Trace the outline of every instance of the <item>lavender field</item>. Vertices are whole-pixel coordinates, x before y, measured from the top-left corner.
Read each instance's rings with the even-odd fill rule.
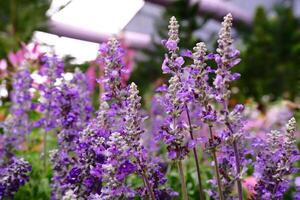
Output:
[[[21,42],[21,47],[16,51],[11,51],[6,58],[0,60],[0,95],[1,99],[0,120],[0,199],[35,200],[132,200],[136,199],[161,200],[177,199],[186,200],[279,200],[300,199],[299,112],[300,108],[299,99],[296,93],[284,91],[280,94],[268,95],[237,95],[244,92],[251,92],[247,84],[254,86],[259,80],[248,78],[254,75],[245,69],[245,63],[258,64],[262,59],[254,59],[257,51],[250,49],[246,54],[244,49],[239,50],[239,39],[234,29],[235,19],[234,13],[229,13],[223,16],[213,42],[206,43],[199,39],[186,46],[186,26],[177,15],[171,16],[163,28],[167,34],[159,42],[157,48],[153,48],[158,55],[150,53],[150,62],[158,58],[159,75],[146,88],[146,81],[157,73],[137,70],[149,70],[143,64],[133,68],[133,49],[119,36],[111,37],[104,42],[97,45],[97,57],[86,65],[74,64],[67,59],[43,48],[41,43],[28,44]],[[271,90],[284,90],[275,84]],[[289,91],[300,89],[298,83]],[[256,91],[264,91],[263,83]],[[266,61],[268,52],[264,51]],[[252,35],[252,41],[256,41]]]

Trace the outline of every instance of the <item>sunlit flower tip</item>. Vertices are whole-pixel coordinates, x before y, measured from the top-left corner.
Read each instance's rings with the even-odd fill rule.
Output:
[[[194,52],[193,55],[194,64],[197,65],[198,65],[204,64],[204,62],[207,50],[206,47],[205,43],[201,42],[199,43],[197,43],[195,47],[193,49]]]
[[[285,148],[289,154],[292,150],[294,145],[295,145],[296,141],[295,134],[294,134],[296,130],[296,121],[294,117],[290,119],[286,125],[286,131],[284,144]]]
[[[267,134],[267,140],[270,146],[274,148],[275,147],[279,144],[279,141],[281,134],[278,130],[272,130],[268,133]]]
[[[227,53],[229,54],[232,52],[228,51],[233,41],[231,35],[232,22],[233,20],[232,16],[229,12],[224,18],[224,20],[222,23],[222,27],[219,33],[218,45],[217,52],[222,56]]]
[[[172,40],[176,42],[177,44],[179,41],[179,35],[178,37],[179,31],[179,24],[175,17],[174,16],[170,18],[168,29],[169,28],[168,36],[169,34],[169,40]]]
[[[113,37],[109,39],[108,43],[107,43],[109,47],[111,50],[115,50],[115,48],[116,48],[120,45],[118,40],[115,38]]]
[[[286,125],[286,131],[289,133],[294,133],[296,130],[296,121],[294,117],[290,119]]]

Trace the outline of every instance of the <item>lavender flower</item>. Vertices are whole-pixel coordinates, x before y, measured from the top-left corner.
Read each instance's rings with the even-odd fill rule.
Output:
[[[133,159],[133,163],[135,164],[138,175],[142,178],[145,184],[145,190],[147,190],[147,196],[151,197],[151,199],[158,199],[162,193],[169,193],[164,189],[160,189],[159,187],[165,184],[166,180],[163,173],[162,174],[161,168],[156,161],[158,159],[154,157],[152,158],[148,156],[150,155],[142,144],[142,135],[145,131],[142,126],[145,118],[141,114],[141,102],[140,104],[141,98],[138,94],[139,92],[136,85],[132,83],[129,88],[129,95],[127,99],[127,103],[124,120],[125,124],[125,140],[130,149],[131,155],[134,155]]]
[[[184,63],[184,59],[178,54],[179,50],[178,46],[179,40],[179,35],[178,37],[179,29],[179,25],[175,17],[174,16],[170,18],[168,29],[169,27],[169,38],[167,41],[163,41],[164,46],[168,49],[168,55],[166,54],[162,65],[162,69],[163,73],[171,74],[175,74],[181,70],[181,67]]]
[[[229,70],[240,62],[239,55],[239,51],[232,47],[233,40],[231,36],[231,32],[232,22],[233,19],[231,14],[227,14],[224,18],[224,20],[222,23],[222,27],[219,33],[217,53],[214,58],[218,66],[218,68],[215,73],[216,73],[216,77],[213,83],[216,89],[216,101],[223,102],[230,97],[229,83],[237,79],[241,76],[237,73],[231,73]]]
[[[180,119],[180,117],[183,111],[183,104],[181,96],[182,86],[178,76],[174,76],[170,78],[168,90],[165,96],[165,100],[164,105],[168,116],[162,128],[162,137],[167,145],[168,152],[170,158],[175,160],[177,159],[182,160],[188,152],[185,144],[185,140],[184,136],[186,131],[186,129]]]
[[[118,195],[133,193],[127,189],[123,183],[117,184],[118,180],[112,175],[116,175],[117,171],[110,167],[111,162],[119,161],[121,162],[125,161],[123,154],[117,155],[121,150],[118,148],[127,148],[118,144],[118,134],[122,133],[123,122],[122,115],[124,111],[123,107],[126,97],[126,89],[120,75],[123,73],[123,50],[117,40],[113,38],[106,44],[102,44],[99,51],[100,55],[99,61],[104,63],[105,67],[104,77],[100,81],[104,90],[101,96],[101,100],[100,107],[97,113],[97,117],[89,122],[85,129],[81,132],[79,140],[79,148],[76,150],[78,158],[78,162],[76,165],[81,171],[78,177],[78,181],[73,187],[77,188],[75,192],[78,197],[86,199],[94,197],[99,195],[103,198],[110,198],[113,194],[117,199]],[[111,187],[117,191],[110,191]],[[112,167],[117,166],[114,162]],[[116,180],[116,184],[112,183]]]
[[[224,21],[222,23],[222,27],[219,33],[217,53],[219,53],[213,56],[217,64],[216,76],[213,83],[215,92],[214,93],[215,98],[223,107],[220,113],[219,120],[225,124],[225,135],[223,134],[226,143],[223,147],[228,157],[227,160],[229,161],[231,160],[230,156],[233,155],[234,156],[235,164],[234,164],[236,172],[235,178],[237,183],[238,192],[238,196],[239,200],[243,200],[242,191],[241,179],[242,165],[244,156],[241,152],[245,151],[238,145],[240,142],[243,130],[243,123],[240,114],[243,109],[243,105],[237,105],[233,111],[229,113],[228,103],[230,96],[230,83],[241,76],[237,73],[231,73],[230,69],[236,65],[240,62],[239,55],[239,51],[232,47],[233,40],[231,36],[232,18],[232,14],[228,14],[224,17]],[[232,151],[228,146],[226,145],[232,146]]]
[[[103,62],[105,66],[104,75],[103,79],[101,80],[104,91],[102,95],[102,100],[108,101],[109,99],[110,101],[112,97],[118,98],[122,93],[121,91],[124,86],[124,82],[122,79],[122,74],[126,71],[124,67],[124,60],[123,62],[124,51],[121,47],[119,42],[114,38],[112,38],[106,43],[108,44],[102,44],[100,48],[100,59],[99,57],[100,62]]]
[[[12,87],[11,98],[12,105],[10,109],[11,113],[1,125],[3,129],[4,133],[0,138],[2,145],[0,145],[0,199],[5,198],[12,198],[15,192],[23,185],[29,180],[28,174],[31,170],[30,164],[22,158],[17,158],[15,155],[15,151],[21,148],[21,144],[25,142],[27,136],[30,132],[32,128],[31,122],[29,118],[29,113],[32,108],[32,98],[30,92],[32,81],[29,70],[25,66],[20,68],[13,78],[13,83]]]
[[[32,101],[32,97],[30,91],[32,84],[32,79],[30,75],[30,71],[24,66],[19,68],[18,72],[14,75],[13,80],[13,88],[11,92],[11,102],[12,104],[10,110],[10,116],[8,116],[6,120],[2,125],[6,131],[10,138],[9,140],[12,142],[13,147],[17,149],[21,148],[21,144],[25,142],[27,135],[31,132],[32,124],[29,118],[29,114],[31,111],[33,106]]]
[[[29,180],[28,174],[31,170],[31,166],[28,162],[21,158],[12,157],[6,164],[1,163],[0,172],[0,198],[12,198],[15,192],[23,185]]]
[[[262,200],[271,199],[282,199],[285,192],[287,191],[289,184],[288,176],[296,171],[296,169],[293,165],[299,158],[299,153],[296,148],[294,135],[296,127],[296,122],[294,118],[293,118],[288,121],[286,126],[285,135],[279,131],[271,131],[266,142],[266,149],[257,153],[255,169],[255,175],[257,179],[257,183],[255,187],[255,193],[252,199],[261,198]],[[285,143],[281,144],[282,139]]]
[[[60,129],[57,134],[58,142],[58,150],[52,152],[52,160],[54,172],[52,188],[52,199],[61,199],[65,194],[65,192],[73,189],[71,185],[78,183],[77,178],[81,171],[78,167],[69,168],[75,164],[76,160],[73,154],[74,154],[77,148],[76,144],[78,143],[79,138],[79,134],[87,123],[90,117],[91,109],[89,94],[87,87],[86,79],[83,73],[78,70],[73,74],[65,74],[60,84],[56,84],[56,87],[52,89],[54,100],[56,103],[57,113],[60,115],[56,115],[56,127]]]
[[[39,111],[43,114],[42,118],[36,122],[36,127],[41,127],[45,129],[45,133],[57,127],[56,119],[60,115],[58,106],[54,100],[56,98],[57,90],[56,85],[59,85],[63,79],[62,75],[64,71],[64,63],[54,55],[55,56],[44,56],[42,60],[44,63],[41,67],[40,72],[39,70],[40,75],[48,77],[47,78],[46,84],[41,84],[37,87],[40,94],[39,103],[36,107],[37,107]]]

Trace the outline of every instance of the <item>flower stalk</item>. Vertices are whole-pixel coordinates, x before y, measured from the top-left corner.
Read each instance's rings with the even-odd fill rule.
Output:
[[[179,174],[180,176],[181,185],[182,197],[184,200],[188,200],[188,194],[186,186],[186,182],[183,168],[182,161],[183,160],[178,160],[177,162]]]
[[[237,144],[236,139],[233,140],[233,142],[232,146],[233,145],[235,160],[237,176],[237,182],[238,196],[239,200],[243,200],[242,185],[240,178],[241,168],[239,152]],[[226,122],[226,125],[230,131],[232,135],[234,134],[233,130],[229,122]]]
[[[196,166],[197,173],[199,185],[200,200],[205,200],[205,195],[203,190],[201,174],[200,167],[200,165],[197,150],[196,145],[193,149],[193,153]],[[185,104],[185,108],[188,120],[189,130],[190,136],[192,141],[193,139],[194,141],[193,128],[191,122],[189,110],[187,106],[187,104]]]
[[[224,196],[223,196],[221,180],[219,170],[219,166],[216,153],[216,149],[215,146],[212,146],[212,149],[211,150],[214,162],[216,176],[218,189],[219,196],[220,200],[224,200]],[[214,137],[212,129],[214,127],[211,125],[209,125],[209,131],[210,137],[212,144],[214,144]]]

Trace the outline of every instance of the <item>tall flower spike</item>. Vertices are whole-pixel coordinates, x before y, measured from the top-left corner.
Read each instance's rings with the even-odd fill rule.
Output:
[[[105,64],[104,73],[104,77],[102,80],[102,84],[104,91],[102,95],[102,100],[111,100],[112,97],[118,97],[121,95],[120,92],[123,83],[121,78],[122,76],[124,65],[123,58],[124,52],[119,42],[115,38],[111,38],[105,45],[105,43],[101,45],[100,50],[100,60]]]
[[[141,98],[138,94],[139,92],[135,83],[131,83],[129,90],[128,104],[126,113],[127,115],[125,118],[125,130],[128,135],[125,139],[129,142],[130,142],[132,147],[136,150],[139,146],[140,134],[144,132],[143,131],[140,126],[142,122],[142,119],[140,115],[139,117],[139,110],[141,106],[140,102]]]
[[[141,143],[141,135],[144,131],[142,125],[144,118],[141,116],[140,111],[141,105],[140,100],[141,102],[141,97],[139,96],[139,92],[135,83],[131,83],[129,90],[129,97],[127,98],[128,102],[125,118],[125,131],[126,135],[124,139],[127,141],[127,145],[132,149],[132,155],[135,155],[134,162],[137,166],[137,170],[138,174],[142,177],[150,199],[155,199],[154,189],[150,182],[149,177],[154,177],[156,172],[159,172],[159,169],[153,168],[154,173],[150,171],[152,166],[153,167],[156,165],[150,166],[149,163],[145,160],[147,160],[148,152],[146,151]],[[157,184],[154,181],[153,184]]]
[[[192,90],[196,101],[201,101],[201,104],[202,103],[206,102],[211,95],[211,88],[208,83],[207,80],[208,80],[209,70],[206,68],[207,64],[205,63],[206,57],[206,51],[207,53],[206,45],[202,42],[195,44],[197,45],[193,48],[194,52],[193,55],[193,59],[194,65],[191,65],[191,72],[190,70],[191,78],[192,82],[189,83],[193,84],[188,88]]]
[[[290,176],[297,171],[295,164],[299,159],[299,153],[295,144],[295,138],[294,133],[296,129],[296,120],[293,118],[288,121],[286,125],[286,130],[285,135],[277,131],[271,131],[272,136],[267,138],[266,144],[262,150],[257,153],[254,173],[257,179],[257,183],[254,188],[255,192],[252,199],[260,199],[264,200],[275,199],[282,199],[289,187]],[[282,137],[284,138],[283,145],[280,140]]]
[[[168,34],[169,36],[168,40],[167,40],[164,45],[168,49],[170,53],[172,53],[174,59],[177,56],[176,51],[178,50],[179,36],[178,37],[179,31],[179,25],[175,17],[174,16],[170,18],[169,24],[168,28],[169,30]]]
[[[274,150],[280,143],[279,138],[280,140],[281,133],[277,130],[271,130],[270,133],[267,133],[267,141],[269,144],[272,150]]]
[[[229,13],[224,17],[224,21],[222,23],[222,27],[219,33],[218,46],[217,51],[222,57],[224,59],[223,62],[226,62],[227,60],[226,55],[231,51],[230,47],[233,41],[231,35],[232,22],[233,20],[231,13]]]
[[[21,66],[18,71],[13,78],[13,88],[10,95],[12,104],[10,110],[11,116],[11,120],[9,117],[3,124],[10,127],[11,135],[15,141],[14,148],[19,148],[20,144],[24,143],[25,138],[27,134],[30,134],[32,127],[32,123],[29,118],[29,114],[28,114],[31,110],[33,105],[32,101],[32,97],[30,91],[33,81],[30,75],[30,71],[28,70],[27,66]]]
[[[182,88],[182,85],[178,76],[172,76],[169,81],[169,85],[167,95],[167,97],[170,102],[170,107],[167,108],[167,114],[171,114],[174,118],[178,118],[180,115],[182,111],[180,108],[181,103],[182,105],[182,101],[181,99],[178,95],[178,92],[180,92]]]
[[[224,17],[224,21],[222,23],[222,27],[219,33],[218,45],[217,52],[218,54],[214,55],[214,58],[219,68],[215,71],[216,77],[213,83],[216,89],[216,93],[215,97],[218,102],[223,102],[229,99],[231,92],[229,88],[231,82],[238,79],[241,75],[238,73],[233,73],[229,70],[239,63],[241,59],[237,57],[239,57],[239,51],[232,47],[233,40],[231,36],[232,22],[232,16],[233,15],[229,14]]]
[[[174,16],[173,15],[170,19],[168,29],[169,27],[169,33],[168,31],[169,39],[175,41],[177,44],[179,41],[179,36],[178,38],[179,30],[179,26],[178,22]]]
[[[296,130],[296,121],[294,117],[290,119],[286,125],[286,131],[284,145],[286,150],[290,153],[292,150],[296,142],[296,139],[294,134]]]
[[[61,84],[52,89],[53,96],[56,97],[52,100],[55,102],[57,111],[56,110],[57,115],[51,117],[56,117],[56,127],[61,128],[57,131],[58,145],[58,150],[52,153],[51,159],[53,167],[52,190],[52,199],[61,199],[65,195],[69,196],[65,193],[69,190],[75,192],[74,188],[72,184],[78,184],[78,180],[79,168],[73,167],[76,159],[74,155],[78,146],[79,134],[87,124],[90,117],[91,109],[89,94],[87,87],[85,75],[81,71],[77,70],[70,78],[65,78],[61,80]],[[66,173],[70,176],[65,177]]]
[[[196,68],[201,68],[201,69],[206,66],[205,61],[204,63],[207,50],[205,43],[201,42],[199,43],[197,43],[195,47],[192,49],[194,50],[193,57],[194,64]]]

